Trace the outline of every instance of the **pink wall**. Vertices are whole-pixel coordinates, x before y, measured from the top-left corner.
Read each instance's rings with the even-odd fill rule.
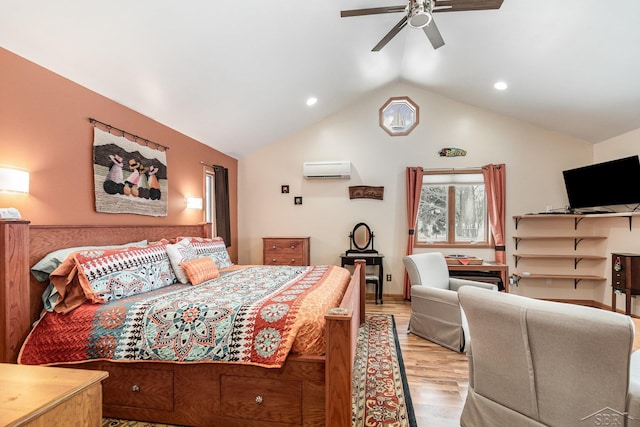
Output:
[[[186,195],[203,197],[203,168],[199,162],[222,165],[229,169],[231,221],[233,239],[229,254],[237,261],[237,160],[222,153],[18,56],[0,47],[0,164],[22,168],[30,171],[30,193],[26,195],[0,193],[0,207],[16,207],[31,224],[183,224],[203,222],[203,211],[186,210],[185,199]],[[89,116],[169,147],[167,158],[169,178],[168,205],[168,217],[154,217],[130,214],[108,214],[95,212],[93,189],[92,143],[94,126],[88,121]]]

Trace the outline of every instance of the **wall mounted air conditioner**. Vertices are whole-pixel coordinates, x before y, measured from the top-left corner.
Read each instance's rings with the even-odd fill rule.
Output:
[[[321,162],[304,162],[303,167],[303,174],[306,179],[350,179],[351,175],[351,161],[323,161]]]

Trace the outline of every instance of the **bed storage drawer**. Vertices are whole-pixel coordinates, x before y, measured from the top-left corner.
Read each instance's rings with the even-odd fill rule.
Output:
[[[268,265],[301,265],[306,266],[310,265],[310,252],[309,237],[265,237],[263,240],[263,264]]]
[[[302,424],[302,383],[298,381],[286,381],[266,379],[250,378],[241,376],[223,375],[221,379],[221,413],[230,417],[257,420],[295,424]]]
[[[110,367],[108,370],[110,375],[103,383],[104,404],[128,407],[155,409],[169,411],[173,410],[174,388],[173,372],[168,370],[119,367]]]

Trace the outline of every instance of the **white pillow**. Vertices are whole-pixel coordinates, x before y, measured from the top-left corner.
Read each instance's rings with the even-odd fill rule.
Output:
[[[176,276],[180,282],[184,284],[189,283],[189,280],[185,271],[180,265],[180,263],[188,261],[197,257],[198,256],[193,247],[191,246],[188,238],[184,238],[177,243],[165,245],[169,258],[170,262]]]

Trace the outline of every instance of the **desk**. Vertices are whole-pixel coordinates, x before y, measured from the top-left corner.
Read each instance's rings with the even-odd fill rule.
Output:
[[[375,302],[378,303],[379,300],[382,305],[383,301],[382,293],[384,276],[383,269],[383,261],[384,255],[379,253],[350,253],[348,254],[341,254],[341,266],[350,265],[354,265],[355,260],[360,259],[364,259],[367,265],[373,265],[378,267],[378,277],[379,285],[376,289]]]
[[[500,274],[502,278],[504,285],[505,289],[505,293],[509,293],[509,280],[508,265],[495,262],[491,261],[485,261],[481,264],[477,265],[461,265],[448,265],[449,271],[482,271],[495,272]]]
[[[0,364],[0,425],[39,427],[63,427],[72,425],[77,426],[100,427],[102,420],[102,392],[101,381],[108,376],[108,372],[55,367],[32,366],[9,364]]]

